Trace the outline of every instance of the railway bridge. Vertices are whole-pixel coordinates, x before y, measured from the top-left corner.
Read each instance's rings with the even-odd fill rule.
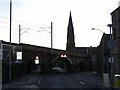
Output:
[[[22,75],[25,74],[37,72],[40,73],[48,74],[52,73],[52,68],[56,66],[59,66],[62,70],[64,72],[71,72],[88,71],[89,69],[89,65],[90,67],[89,60],[87,54],[83,54],[74,52],[69,52],[65,50],[55,49],[53,49],[45,47],[38,46],[27,44],[19,43],[21,44],[12,43],[11,46],[11,62],[12,78],[17,78]],[[2,57],[1,55],[2,61],[2,71],[3,81],[8,81],[9,73],[9,44],[10,46],[9,42],[2,41],[0,42],[1,48]],[[18,58],[17,54],[19,53],[17,52],[21,52],[22,53],[21,58]],[[37,60],[37,64],[36,62]]]
[[[87,68],[88,64],[87,66],[88,62],[87,61],[88,59],[86,55],[72,52],[68,52],[65,50],[54,49],[43,47],[36,46],[32,45],[25,44],[21,44],[22,46],[22,50],[23,56],[22,63],[24,63],[26,67],[24,70],[24,71],[29,73],[33,71],[35,71],[33,70],[37,67],[40,67],[37,69],[40,69],[40,72],[43,73],[49,73],[53,72],[51,71],[53,67],[58,65],[62,67],[61,68],[65,67],[63,68],[66,69],[66,72],[74,72],[82,70],[87,70],[88,66]],[[36,65],[35,62],[37,56],[38,61],[39,59],[39,64]]]

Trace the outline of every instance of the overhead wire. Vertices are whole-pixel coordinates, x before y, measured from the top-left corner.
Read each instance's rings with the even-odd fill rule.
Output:
[[[9,22],[1,21],[0,22],[0,23],[9,24]],[[11,25],[18,27],[18,25],[16,24],[11,23],[13,24]]]
[[[22,26],[23,25],[24,26],[25,25],[25,26],[29,26],[29,28],[31,29],[29,32],[28,30],[24,30],[21,32],[22,35],[24,33],[32,34],[32,37],[34,36],[35,39],[36,35],[38,35],[38,33],[41,33],[42,34],[43,31],[47,32],[47,33],[50,33],[50,31],[46,29],[51,27],[50,26],[47,27],[42,27],[38,25],[32,24],[31,23],[26,23],[27,22],[19,21],[19,20],[14,20],[14,19],[12,20],[12,30],[15,30],[15,32],[14,33],[18,33],[19,30],[19,25],[21,25]],[[0,16],[1,19],[0,19],[0,23],[3,23],[0,25],[0,28],[4,28],[9,30],[9,18],[6,17]],[[34,30],[34,32],[31,33],[30,31],[33,31]],[[26,29],[23,27],[23,29]],[[22,30],[22,27],[21,30]],[[3,24],[3,25],[2,25]],[[32,28],[32,29],[31,28]],[[16,31],[17,31],[17,32]]]
[[[15,22],[16,22],[28,25],[41,28],[41,26],[29,23],[17,20],[12,20]],[[9,18],[1,16],[0,17],[1,18],[9,20]]]
[[[13,28],[12,29],[16,31],[17,30],[19,30],[19,25],[23,25],[21,24],[29,26],[30,30],[32,27],[32,32],[33,30],[36,31],[36,33],[43,32],[44,31],[48,31],[46,32],[50,33],[50,31],[45,29],[46,28],[50,28],[50,26],[48,27],[43,27],[33,24],[28,23],[21,21],[12,19],[14,20],[12,21],[13,23],[12,22]],[[8,25],[6,26],[1,26],[0,24],[1,27],[6,28],[7,28],[8,30],[9,26],[8,27],[9,23],[9,21],[5,21],[8,20],[9,20],[9,18],[1,16],[0,17],[0,18],[5,19],[7,19],[4,21],[0,21],[0,23],[8,24]],[[20,33],[22,34],[27,31],[28,33],[28,30],[26,30]],[[26,28],[21,28],[21,30],[24,29],[28,29]],[[16,24],[17,23],[19,24]],[[30,33],[30,32],[29,31],[29,33]]]

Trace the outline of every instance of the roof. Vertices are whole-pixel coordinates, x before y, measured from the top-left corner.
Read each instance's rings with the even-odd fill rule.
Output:
[[[117,8],[112,12],[111,11],[111,15],[117,11],[119,8],[120,10],[120,6]]]
[[[27,44],[21,43],[19,44],[15,43],[11,43],[12,46],[13,45],[17,45],[22,46],[23,51],[31,51],[35,52],[33,51],[38,52],[42,52],[51,53],[51,48],[39,46]],[[69,52],[65,50],[55,49],[53,49],[53,54],[63,54],[72,55],[80,57],[85,57],[87,56],[83,53],[78,53],[76,52],[72,53],[74,52]],[[10,43],[2,40],[0,40],[3,44],[10,44]]]

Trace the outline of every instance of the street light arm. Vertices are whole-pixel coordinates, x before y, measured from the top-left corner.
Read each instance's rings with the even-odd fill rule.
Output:
[[[101,33],[106,33],[104,32],[100,29],[94,28],[90,28],[93,30],[97,30],[103,32]]]

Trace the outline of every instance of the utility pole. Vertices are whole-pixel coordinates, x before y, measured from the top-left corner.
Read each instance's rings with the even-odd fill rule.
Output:
[[[50,63],[51,73],[52,71],[52,65],[53,53],[53,22],[51,22],[51,59]]]
[[[9,52],[9,82],[11,82],[11,35],[12,23],[12,0],[10,0],[10,39]]]
[[[21,25],[19,25],[19,45],[21,42],[21,36],[23,33],[27,33],[30,28],[22,28],[21,29]],[[25,31],[21,33],[21,30],[24,29],[28,29],[26,30]]]
[[[53,53],[53,22],[51,22],[51,56]]]
[[[53,23],[52,21],[50,27],[42,27],[40,28],[44,30],[38,31],[36,32],[46,31],[50,33],[51,33],[51,46],[50,55],[51,53],[50,58],[50,67],[52,71],[52,65],[53,53]],[[45,29],[46,28],[50,28],[52,30],[50,32]]]
[[[21,30],[21,25],[19,25],[19,43],[20,45],[21,36],[20,38]]]

